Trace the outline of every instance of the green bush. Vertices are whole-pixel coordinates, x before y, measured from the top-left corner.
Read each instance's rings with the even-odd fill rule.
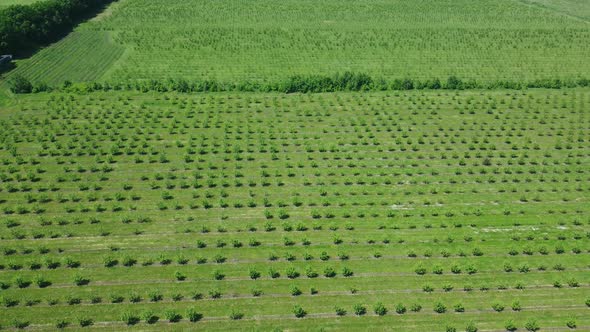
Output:
[[[355,314],[355,315],[359,316],[367,314],[366,313],[366,307],[361,304],[356,304],[353,306],[353,310]]]
[[[500,312],[504,310],[505,306],[499,303],[495,303],[492,305],[492,309],[497,312]]]
[[[78,322],[81,327],[86,327],[90,326],[94,324],[94,321],[92,319],[85,317],[83,317],[78,319]]]
[[[69,322],[63,319],[58,319],[55,324],[55,327],[58,329],[62,329],[66,328],[69,324]]]
[[[238,311],[234,309],[235,310],[232,310],[229,316],[230,319],[233,320],[239,320],[243,318],[244,316],[244,314],[243,313]]]
[[[155,324],[159,319],[159,317],[155,315],[152,311],[145,311],[142,315],[142,319],[148,324]]]
[[[197,310],[193,308],[189,308],[187,311],[187,316],[190,322],[196,322],[202,319],[203,317],[204,316],[200,313],[196,311]]]
[[[477,332],[478,330],[478,329],[473,322],[470,322],[466,327],[465,331],[468,332]]]
[[[33,90],[33,86],[30,81],[21,75],[16,75],[10,79],[9,82],[9,86],[12,93],[19,94],[31,93]]]
[[[446,312],[446,307],[443,303],[439,302],[436,302],[434,306],[434,311],[437,313],[441,314]]]
[[[398,314],[402,314],[406,313],[407,309],[406,308],[403,304],[400,303],[395,306],[395,312]]]
[[[124,312],[121,317],[121,319],[126,325],[131,326],[136,324],[140,322],[140,317],[136,315],[129,312]]]
[[[507,331],[516,331],[518,329],[515,324],[512,320],[508,320],[505,324],[504,326]]]
[[[383,305],[384,304],[380,302],[375,305],[374,310],[375,314],[376,314],[379,316],[384,316],[387,312],[388,311],[386,307]]]
[[[173,310],[167,310],[166,312],[165,310],[164,316],[170,323],[174,323],[179,322],[182,318],[182,316],[180,314]]]
[[[293,310],[293,312],[296,318],[302,318],[306,316],[307,314],[307,313],[301,306],[297,305],[296,305]]]
[[[530,320],[525,323],[525,329],[528,331],[532,331],[532,332],[540,330],[540,326],[538,324],[535,320]]]

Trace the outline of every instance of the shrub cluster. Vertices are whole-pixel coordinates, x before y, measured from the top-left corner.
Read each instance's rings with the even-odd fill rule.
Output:
[[[527,82],[519,81],[504,81],[480,82],[473,80],[463,80],[455,76],[450,76],[444,82],[437,78],[428,80],[418,80],[409,78],[388,80],[381,78],[375,78],[363,73],[345,72],[331,76],[319,75],[310,75],[306,76],[298,75],[292,76],[283,81],[269,82],[248,82],[230,83],[211,80],[193,81],[188,81],[184,79],[152,80],[131,81],[126,83],[116,82],[90,82],[74,83],[67,81],[61,86],[50,86],[44,83],[32,84],[21,77],[13,80],[12,89],[14,93],[25,93],[51,91],[55,90],[67,92],[87,93],[97,91],[114,91],[167,92],[172,91],[181,93],[202,92],[226,92],[230,91],[251,92],[315,93],[345,91],[373,91],[430,90],[501,89],[547,88],[554,89],[590,86],[590,80],[583,78],[575,80],[547,79],[539,79]],[[20,87],[25,85],[26,89],[17,89],[17,82]]]

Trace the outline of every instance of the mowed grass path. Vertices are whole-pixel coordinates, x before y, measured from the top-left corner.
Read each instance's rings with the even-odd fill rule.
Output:
[[[0,268],[1,326],[29,325],[41,330],[52,330],[61,321],[77,329],[89,318],[93,329],[123,329],[122,313],[140,319],[137,330],[207,329],[212,330],[325,329],[443,331],[447,325],[462,330],[472,321],[480,330],[502,330],[510,319],[520,329],[534,322],[544,328],[564,328],[573,322],[581,329],[590,327],[587,302],[590,296],[589,181],[590,89],[567,89],[558,91],[512,91],[341,93],[305,95],[263,94],[133,94],[117,92],[82,95],[42,94],[19,97],[12,108],[1,115],[0,184]],[[292,311],[299,304],[308,315],[298,320]],[[381,318],[372,310],[380,302],[388,311]],[[199,322],[190,322],[190,308],[203,315]],[[159,317],[149,325],[145,317]],[[367,314],[354,314],[362,306]]]
[[[29,59],[16,61],[17,68],[6,75],[8,80],[15,75],[21,75],[26,77],[34,83],[44,83],[57,87],[66,81],[75,82],[89,82],[99,80],[104,74],[123,53],[125,49],[112,43],[108,32],[83,30],[73,32],[63,39],[47,48],[41,50]]]
[[[517,81],[531,81],[537,79],[576,79],[590,76],[590,28],[587,22],[571,15],[572,8],[581,8],[578,14],[587,12],[587,7],[571,0],[547,4],[543,1],[493,0],[472,1],[468,0],[370,1],[283,1],[279,4],[268,0],[243,1],[161,0],[123,0],[112,4],[98,19],[83,24],[77,31],[83,38],[70,39],[68,45],[57,44],[29,59],[18,63],[20,72],[36,81],[60,82],[64,80],[124,82],[156,79],[214,80],[235,83],[247,81],[282,81],[293,75],[323,74],[328,75],[346,71],[364,72],[374,77],[423,79],[444,79],[451,75],[484,83],[502,80]],[[102,41],[104,35],[112,35],[112,41]],[[126,54],[119,58],[122,48]]]

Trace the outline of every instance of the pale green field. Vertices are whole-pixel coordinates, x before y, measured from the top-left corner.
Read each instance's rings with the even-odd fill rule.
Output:
[[[545,9],[551,11],[576,18],[590,23],[590,2],[586,0],[520,0],[524,3],[535,5]]]

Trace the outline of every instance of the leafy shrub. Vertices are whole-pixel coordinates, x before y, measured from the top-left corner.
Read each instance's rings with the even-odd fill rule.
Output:
[[[365,315],[367,310],[366,307],[361,304],[355,304],[353,307],[354,314],[358,316]]]
[[[269,276],[274,279],[280,277],[280,273],[272,268],[270,268],[269,271]]]
[[[293,312],[296,318],[302,318],[306,316],[307,314],[307,313],[301,306],[297,305],[296,305],[293,310]]]
[[[468,332],[477,332],[478,330],[478,329],[473,322],[470,322],[466,327],[465,331]]]
[[[289,267],[286,272],[287,277],[290,279],[294,279],[299,277],[300,275],[300,273],[296,271],[293,267]]]
[[[62,329],[66,328],[69,324],[69,322],[63,319],[58,319],[55,323],[55,327],[58,329]]]
[[[263,293],[263,291],[259,288],[256,287],[251,290],[251,292],[252,296],[257,297],[261,296]]]
[[[117,265],[118,264],[118,260],[117,260],[112,257],[108,256],[109,257],[105,257],[103,261],[105,267],[113,267]]]
[[[526,322],[524,328],[528,331],[532,331],[532,332],[540,330],[540,326],[538,324],[535,320],[530,320]]]
[[[69,295],[69,296],[66,297],[66,303],[68,303],[70,305],[76,305],[81,303],[82,302],[81,298]]]
[[[519,301],[514,301],[511,306],[511,309],[514,311],[521,311],[522,309],[521,305]]]
[[[425,267],[421,265],[420,265],[415,268],[415,273],[419,275],[423,275],[426,274],[427,271]]]
[[[136,324],[140,322],[140,317],[136,315],[129,312],[124,312],[121,317],[121,319],[126,325],[131,326]]]
[[[436,302],[434,306],[434,311],[437,313],[441,314],[446,312],[446,306],[440,302]]]
[[[514,322],[512,320],[508,320],[505,324],[504,326],[507,331],[516,331],[518,329]]]
[[[223,280],[225,277],[225,273],[224,275],[221,271],[217,270],[215,271],[214,272],[214,279],[217,280]]]
[[[343,276],[346,277],[350,277],[354,275],[352,274],[354,274],[352,270],[347,267],[344,267],[342,273]]]
[[[382,316],[386,314],[388,310],[387,309],[383,304],[383,303],[380,302],[375,305],[374,310],[375,314],[379,315],[377,316]]]
[[[314,278],[318,277],[318,273],[309,266],[307,267],[306,268],[305,273],[308,278]]]
[[[79,274],[77,274],[74,276],[74,280],[73,280],[75,285],[80,286],[88,285],[90,283],[90,279],[87,278]]]
[[[291,295],[294,296],[298,296],[302,294],[302,291],[296,286],[292,286],[290,290]]]
[[[187,316],[190,322],[196,322],[200,321],[203,317],[203,316],[201,313],[197,312],[195,308],[189,308],[187,311]]]
[[[9,86],[12,93],[19,94],[31,93],[33,89],[33,86],[29,80],[21,75],[14,75],[9,81]]]
[[[427,284],[428,285],[424,285],[422,289],[423,289],[424,292],[430,293],[434,291],[434,289],[431,285]]]
[[[499,303],[495,303],[492,305],[492,309],[497,312],[502,312],[504,310],[505,306]]]
[[[163,299],[163,295],[158,291],[156,290],[154,290],[148,293],[148,297],[151,302],[157,302],[162,300]]]
[[[141,302],[142,299],[140,295],[136,293],[131,293],[129,296],[129,301],[132,303],[137,303]]]
[[[159,317],[155,315],[152,311],[144,311],[142,315],[142,319],[148,324],[155,324],[159,319]]]
[[[122,303],[124,301],[124,297],[119,295],[113,294],[110,297],[111,304],[112,303]]]
[[[336,271],[331,267],[326,267],[324,271],[324,276],[328,278],[332,278],[332,277],[336,276]]]
[[[167,310],[166,312],[165,310],[164,316],[170,323],[174,323],[179,322],[182,318],[182,316],[180,314],[173,310]]]
[[[251,269],[250,268],[249,273],[250,278],[256,280],[256,279],[260,278],[261,274],[257,270]]]
[[[174,275],[175,279],[178,281],[182,281],[186,280],[186,276],[180,272],[178,271],[176,271]]]
[[[337,316],[345,316],[347,312],[346,311],[344,308],[336,306],[335,309],[335,313],[336,311]]]
[[[244,316],[245,315],[241,312],[234,310],[233,309],[229,316],[230,319],[235,320],[239,320],[243,318]]]
[[[402,314],[406,313],[407,309],[406,308],[403,304],[400,303],[395,306],[395,312],[398,314]]]
[[[81,327],[86,327],[90,326],[94,324],[94,321],[92,319],[84,317],[78,319],[78,322]]]

